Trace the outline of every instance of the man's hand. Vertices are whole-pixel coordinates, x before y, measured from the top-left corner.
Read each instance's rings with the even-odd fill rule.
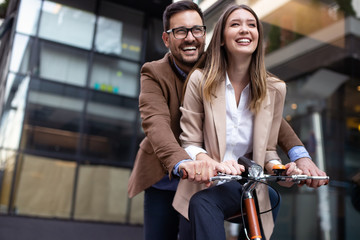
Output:
[[[319,169],[314,163],[311,159],[307,158],[300,158],[295,161],[297,167],[302,170],[302,174],[309,176],[326,176],[326,173]],[[306,185],[309,187],[315,188],[319,187],[323,185],[327,185],[329,180],[313,180],[310,179],[306,180]]]

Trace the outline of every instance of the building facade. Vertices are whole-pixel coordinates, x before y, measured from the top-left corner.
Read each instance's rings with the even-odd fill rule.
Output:
[[[10,0],[6,16],[0,29],[0,218],[25,221],[36,219],[51,222],[55,219],[74,224],[80,222],[98,223],[110,225],[142,226],[143,194],[128,200],[127,193],[127,182],[139,143],[143,137],[138,110],[139,76],[140,67],[144,62],[161,58],[166,51],[161,39],[162,29],[162,12],[171,1],[147,0],[134,1],[128,0]],[[228,4],[237,3],[250,5],[259,16],[264,26],[266,41],[266,63],[268,70],[286,82],[288,89],[284,115],[304,143],[316,163],[330,175],[331,181],[328,186],[318,189],[303,188],[278,189],[282,196],[282,203],[274,234],[274,239],[351,239],[360,235],[360,229],[356,227],[360,217],[351,202],[352,178],[360,169],[360,0],[221,0],[203,0],[197,2],[204,11],[208,42],[211,37],[212,29],[222,11]],[[287,155],[281,152],[283,161],[287,161]]]

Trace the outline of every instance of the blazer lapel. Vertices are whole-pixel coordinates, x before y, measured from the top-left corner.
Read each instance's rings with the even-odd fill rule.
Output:
[[[221,162],[225,154],[226,146],[226,109],[225,88],[225,82],[221,81],[218,86],[215,95],[216,96],[212,98],[211,106],[213,117],[214,124],[218,142],[216,143],[219,147],[219,152],[220,160]]]
[[[260,108],[258,113],[256,114],[254,122],[254,128],[253,153],[253,157],[254,161],[263,166],[265,162],[261,162],[258,160],[262,159],[265,159],[265,155],[267,146],[266,144],[268,141],[272,119],[272,112],[270,107],[271,99],[269,91],[268,90],[265,98]]]

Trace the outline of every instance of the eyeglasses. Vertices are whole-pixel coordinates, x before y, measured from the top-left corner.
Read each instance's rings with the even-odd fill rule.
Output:
[[[189,31],[191,31],[192,35],[196,38],[199,38],[205,35],[206,30],[206,26],[195,26],[191,28],[180,27],[171,29],[166,31],[166,33],[170,34],[172,32],[175,38],[178,39],[185,39],[187,36]]]

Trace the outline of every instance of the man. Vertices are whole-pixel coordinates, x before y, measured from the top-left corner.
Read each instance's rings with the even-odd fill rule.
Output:
[[[142,120],[142,126],[146,136],[141,143],[129,181],[128,192],[130,198],[145,190],[144,209],[144,228],[145,240],[166,240],[177,239],[179,224],[179,214],[173,209],[172,204],[178,182],[178,178],[173,173],[174,168],[180,162],[191,158],[179,144],[180,126],[180,118],[181,114],[179,108],[182,97],[183,85],[187,75],[204,51],[205,43],[205,31],[203,15],[198,6],[190,1],[179,1],[168,6],[164,12],[163,17],[164,31],[162,37],[164,43],[170,51],[160,60],[144,64],[141,70],[141,89],[139,97],[139,108]],[[296,164],[305,174],[314,175],[325,175],[325,173],[318,169],[309,158],[301,142],[288,124],[283,120],[279,134],[279,145],[289,156],[292,161],[296,160]],[[186,164],[193,164],[194,168],[187,168],[189,176],[195,176],[195,166],[199,161],[193,161]],[[325,182],[317,181],[308,181],[308,185],[314,187],[322,186]]]

